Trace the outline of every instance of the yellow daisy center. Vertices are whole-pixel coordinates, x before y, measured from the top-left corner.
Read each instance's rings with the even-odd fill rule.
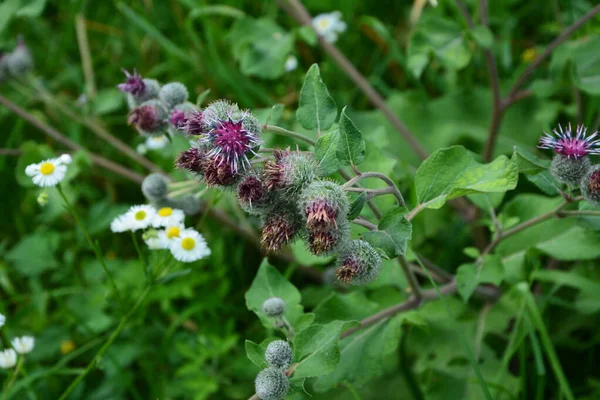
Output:
[[[195,248],[196,244],[195,240],[193,238],[187,237],[188,238],[184,238],[181,243],[181,247],[185,250],[189,251]]]
[[[40,167],[40,173],[44,175],[49,175],[53,173],[55,169],[55,165],[49,162],[44,162]]]
[[[146,212],[142,210],[135,212],[135,216],[134,216],[136,220],[141,221],[145,219],[146,217]]]
[[[328,27],[330,23],[329,20],[325,19],[323,19],[318,23],[320,27],[324,29]]]
[[[178,227],[172,227],[167,230],[166,234],[169,239],[171,239],[175,237],[179,237],[180,233],[180,228]]]
[[[162,217],[167,217],[173,214],[173,209],[169,207],[165,207],[160,209],[159,208],[158,215]]]

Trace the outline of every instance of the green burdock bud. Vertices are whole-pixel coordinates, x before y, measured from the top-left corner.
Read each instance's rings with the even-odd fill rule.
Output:
[[[261,371],[257,376],[255,382],[255,391],[257,396],[262,400],[283,400],[286,396],[289,390],[289,381],[283,370],[276,368],[270,367]]]
[[[301,193],[299,202],[298,203],[299,211],[303,216],[305,220],[307,230],[311,231],[320,230],[325,231],[334,228],[347,219],[350,204],[346,193],[339,184],[331,181],[323,180],[317,180],[308,185]]]
[[[589,158],[585,156],[578,158],[570,157],[558,154],[553,157],[551,167],[551,173],[560,183],[572,185],[579,185],[583,177],[589,169],[591,165]]]
[[[178,82],[173,82],[163,85],[160,89],[158,95],[159,99],[166,103],[167,107],[170,109],[178,105],[186,102],[188,98],[188,91],[186,87],[182,83]]]
[[[44,190],[42,193],[41,192],[37,198],[37,200],[38,204],[43,207],[47,205],[49,201],[49,197],[47,191]]]
[[[156,201],[161,200],[167,197],[168,193],[168,179],[160,173],[152,173],[146,177],[142,183],[142,191],[145,197],[150,201]]]
[[[161,101],[153,99],[144,102],[130,112],[128,118],[128,123],[135,126],[140,134],[155,136],[164,134],[168,127],[168,122],[169,114],[165,106]]]
[[[5,67],[9,74],[13,76],[20,76],[24,75],[28,72],[33,68],[33,59],[31,53],[29,49],[26,45],[22,37],[19,37],[17,46],[15,48],[11,53],[6,56],[4,61]]]
[[[338,258],[338,266],[336,272],[338,279],[345,284],[362,285],[367,284],[373,281],[378,277],[382,263],[381,255],[367,242],[360,240],[352,240],[349,244]]]
[[[268,365],[272,367],[287,369],[292,364],[293,358],[293,352],[291,347],[288,342],[281,340],[276,340],[268,344],[265,353],[265,359]]]
[[[580,186],[581,192],[585,200],[596,206],[600,206],[600,165],[593,165],[582,179]]]
[[[275,318],[283,315],[285,311],[285,306],[286,304],[284,300],[278,297],[271,297],[264,301],[262,307],[263,312],[269,317]]]
[[[173,199],[169,199],[167,206],[178,209],[182,210],[186,215],[194,215],[201,211],[201,207],[202,205],[200,201],[196,196],[192,194],[187,195]]]
[[[270,190],[276,189],[284,191],[286,195],[295,195],[319,176],[319,166],[318,162],[311,153],[283,151],[275,151],[275,161],[269,161],[265,163],[264,173],[266,186]]]
[[[204,116],[205,120],[205,124],[209,127],[215,123],[220,120],[228,120],[231,115],[240,111],[238,105],[227,100],[216,100],[208,105],[203,111]]]
[[[305,240],[309,250],[314,254],[318,256],[328,256],[336,253],[345,246],[350,237],[350,225],[346,219],[337,223],[337,226],[326,230],[319,230],[321,229],[307,231]]]

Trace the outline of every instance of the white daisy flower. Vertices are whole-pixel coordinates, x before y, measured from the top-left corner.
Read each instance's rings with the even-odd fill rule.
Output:
[[[5,350],[0,352],[0,368],[4,369],[8,369],[14,367],[16,363],[17,359],[17,355],[14,349],[6,349]]]
[[[170,207],[163,207],[158,209],[154,218],[152,222],[152,226],[156,228],[161,227],[165,227],[171,225],[176,225],[184,221],[185,215],[183,211],[178,209],[174,209]]]
[[[146,154],[148,150],[145,144],[142,143],[137,145],[136,150],[139,154],[145,155]]]
[[[168,242],[165,238],[164,234],[161,236],[162,231],[157,231],[153,229],[150,229],[143,233],[143,241],[147,244],[148,248],[152,250],[167,249],[168,247]]]
[[[72,162],[72,157],[68,154],[62,154],[59,158],[59,160],[62,164],[67,165],[71,164]]]
[[[129,229],[135,231],[149,227],[156,216],[156,211],[152,206],[148,205],[138,205],[130,208],[130,209],[126,214],[126,218],[128,218],[127,224],[131,225]]]
[[[53,159],[49,159],[37,164],[28,165],[25,170],[26,175],[32,177],[33,183],[41,187],[50,187],[54,186],[64,179],[67,169],[66,163],[61,160],[61,158],[57,158]]]
[[[286,72],[290,72],[296,69],[298,65],[298,61],[296,57],[293,55],[289,55],[286,61],[284,68]]]
[[[316,32],[326,40],[327,42],[332,43],[336,42],[338,38],[338,35],[346,30],[347,26],[341,19],[342,15],[340,11],[333,11],[335,12],[320,14],[313,18],[313,26]]]
[[[0,314],[0,328],[5,325],[6,319],[6,317],[2,314]]]
[[[12,339],[11,343],[16,352],[20,354],[25,354],[29,353],[34,349],[35,341],[34,337],[30,336],[23,336]]]
[[[161,149],[167,146],[170,142],[166,135],[161,135],[159,136],[152,136],[148,137],[145,143],[145,146],[147,150],[152,150]]]
[[[119,233],[128,231],[132,230],[131,216],[128,214],[124,214],[114,218],[110,225],[111,231],[115,233]]]
[[[207,245],[205,240],[201,234],[192,229],[187,229],[180,232],[179,237],[173,239],[170,245],[170,250],[174,258],[183,262],[194,262],[210,255],[211,252]]]

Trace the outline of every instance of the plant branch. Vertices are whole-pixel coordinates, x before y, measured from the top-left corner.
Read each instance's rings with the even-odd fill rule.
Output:
[[[301,24],[312,28],[316,35],[322,48],[331,56],[336,63],[367,97],[384,115],[402,137],[422,160],[428,157],[428,153],[415,136],[403,122],[397,116],[386,103],[384,99],[372,86],[368,81],[354,66],[343,53],[338,50],[334,45],[328,42],[316,32],[312,26],[312,18],[306,9],[299,0],[278,0],[278,4],[293,18]]]
[[[594,7],[587,13],[567,28],[548,45],[536,58],[519,77],[511,89],[507,98],[512,98],[515,93],[520,89],[533,73],[550,54],[572,34],[588,21],[598,14],[600,11],[600,4]]]
[[[368,200],[367,203],[368,206],[378,220],[381,219],[383,214],[381,212],[375,204],[370,200]],[[340,169],[339,172],[342,177],[347,180],[347,181],[351,179],[351,175],[342,169]],[[361,186],[357,183],[353,185],[356,187],[361,188]]]
[[[263,130],[269,132],[283,136],[289,137],[298,140],[302,141],[312,146],[316,146],[316,141],[315,141],[308,137],[304,135],[297,132],[291,131],[277,126],[271,125],[263,125]]]
[[[398,262],[404,274],[411,289],[412,295],[419,301],[422,297],[422,291],[419,284],[417,279],[407,260],[404,255],[398,256]]]
[[[350,189],[346,189],[363,179],[368,178],[377,178],[385,182],[391,190],[390,192],[394,194],[398,201],[399,205],[405,206],[405,202],[403,197],[400,191],[395,184],[387,175],[377,172],[365,172],[358,175],[351,179],[342,186],[343,189],[348,190]]]
[[[121,165],[94,153],[88,151],[82,146],[74,142],[58,131],[51,126],[41,121],[25,110],[1,95],[0,96],[0,103],[19,116],[49,136],[73,150],[78,151],[86,151],[92,161],[99,166],[116,173],[137,183],[141,183],[145,177]]]

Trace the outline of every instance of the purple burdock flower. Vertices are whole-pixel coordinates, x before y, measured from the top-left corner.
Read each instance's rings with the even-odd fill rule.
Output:
[[[578,125],[575,137],[572,134],[571,124],[567,127],[564,131],[561,125],[552,131],[554,135],[544,132],[544,136],[541,136],[539,148],[554,150],[556,153],[566,157],[578,159],[590,154],[600,154],[600,139],[593,140],[598,136],[598,131],[586,137],[587,129],[584,125]]]
[[[233,171],[237,172],[240,167],[245,170],[250,164],[248,157],[248,153],[255,155],[253,148],[260,144],[260,140],[255,132],[243,128],[244,119],[249,115],[245,112],[238,121],[232,119],[231,115],[225,120],[218,119],[206,121],[210,129],[207,133],[201,140],[206,143],[209,143],[213,147],[209,153],[209,155],[221,156],[221,160],[227,163]]]
[[[201,111],[194,111],[188,115],[182,128],[188,135],[196,136],[200,135],[204,133],[204,129],[203,114]]]
[[[169,119],[170,122],[174,127],[178,129],[182,129],[186,124],[186,119],[185,112],[182,110],[178,109],[174,109],[171,113]]]
[[[127,71],[123,69],[124,74],[126,75],[126,79],[125,83],[121,83],[116,87],[123,92],[132,94],[134,96],[140,96],[145,92],[146,86],[141,76],[134,70],[133,74],[131,74]]]

